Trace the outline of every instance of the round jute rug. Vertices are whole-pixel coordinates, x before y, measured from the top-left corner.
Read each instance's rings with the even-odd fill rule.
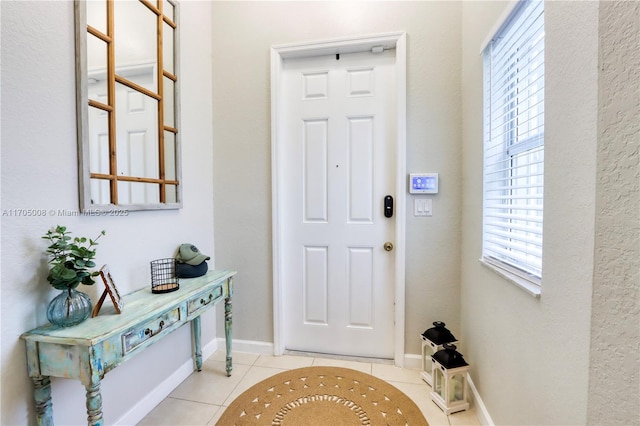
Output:
[[[412,400],[401,391],[384,381],[368,374],[345,368],[317,366],[290,370],[275,375],[251,387],[235,399],[217,422],[217,426],[248,425],[275,426],[349,426],[354,425],[429,426],[420,410]]]

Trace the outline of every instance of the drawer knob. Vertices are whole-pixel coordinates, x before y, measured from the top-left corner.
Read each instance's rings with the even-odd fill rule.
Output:
[[[203,305],[205,305],[209,303],[213,300],[213,294],[209,294],[208,300],[207,302],[204,298],[200,299],[200,303]]]
[[[149,329],[151,328],[147,328],[144,330],[144,334],[147,336],[153,336],[154,334],[153,330]],[[161,330],[165,325],[165,324],[164,320],[161,320],[159,324],[159,329]]]

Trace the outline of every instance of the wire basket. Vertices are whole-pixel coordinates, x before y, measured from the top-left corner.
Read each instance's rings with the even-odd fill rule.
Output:
[[[173,258],[167,258],[165,259],[158,259],[150,262],[151,266],[151,279],[152,293],[166,293],[178,290],[179,288],[179,281],[176,275],[176,260]]]

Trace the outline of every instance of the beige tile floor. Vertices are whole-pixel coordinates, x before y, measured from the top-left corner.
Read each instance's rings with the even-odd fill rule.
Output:
[[[238,352],[233,354],[233,372],[231,377],[225,377],[225,351],[218,351],[203,363],[202,371],[193,373],[139,423],[140,426],[181,425],[214,425],[229,404],[242,392],[263,379],[286,370],[315,365],[346,367],[365,372],[388,382],[402,391],[412,399],[421,410],[430,425],[465,426],[480,425],[473,409],[446,416],[431,400],[429,394],[431,388],[422,380],[418,370],[402,369],[389,364],[295,355],[272,356]]]

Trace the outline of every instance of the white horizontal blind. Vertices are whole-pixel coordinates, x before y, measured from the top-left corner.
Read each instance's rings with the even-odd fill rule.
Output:
[[[544,119],[544,1],[523,1],[497,33],[484,52],[484,163],[483,260],[518,274],[539,284],[542,272]]]

